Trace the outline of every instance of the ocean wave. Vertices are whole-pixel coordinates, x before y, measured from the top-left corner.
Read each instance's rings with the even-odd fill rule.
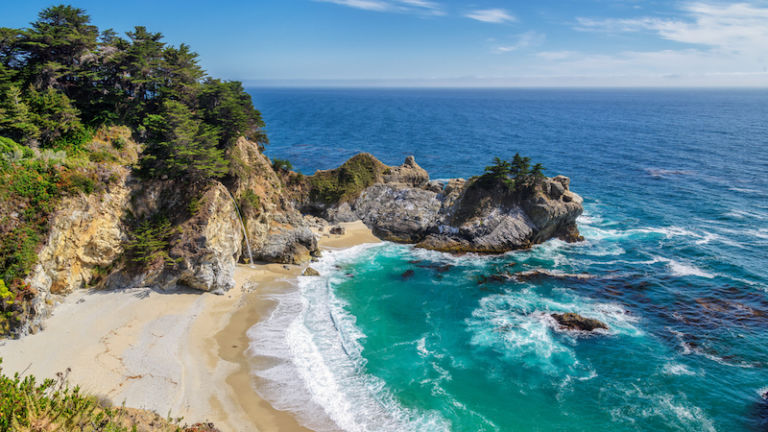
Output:
[[[387,246],[375,245],[364,245],[344,250],[330,252],[313,266],[325,277],[300,278],[297,289],[271,297],[278,303],[269,317],[253,326],[248,332],[250,342],[249,353],[261,361],[254,362],[253,374],[257,379],[257,390],[277,409],[292,411],[303,424],[317,431],[345,430],[350,432],[365,431],[435,431],[448,430],[448,424],[437,412],[422,412],[404,407],[388,392],[385,382],[364,372],[365,361],[360,340],[365,337],[355,325],[355,318],[345,310],[345,304],[334,295],[330,284],[339,282],[344,277],[336,272],[336,265],[356,258],[368,248]]]
[[[669,362],[665,364],[662,368],[662,373],[667,375],[680,376],[693,376],[697,374],[688,368],[688,367],[682,364]]]
[[[732,191],[746,194],[753,195],[765,196],[767,192],[759,190],[750,188],[745,188],[733,187],[734,186],[727,188]]]
[[[614,420],[619,423],[628,423],[634,425],[652,420],[660,422],[673,430],[690,430],[712,432],[717,431],[713,422],[701,408],[692,404],[683,396],[676,396],[666,393],[649,393],[635,385],[631,386],[612,388],[611,391],[621,395],[626,402],[611,410],[611,414]]]
[[[578,342],[567,334],[560,334],[553,331],[557,326],[550,312],[574,312],[605,322],[609,327],[608,334],[614,335],[637,336],[644,334],[636,325],[638,320],[617,304],[609,303],[592,303],[582,298],[568,294],[564,289],[560,294],[565,298],[557,299],[543,296],[534,289],[530,288],[504,294],[494,294],[482,298],[467,323],[473,345],[493,349],[503,354],[509,362],[522,362],[525,366],[537,369],[551,376],[580,379],[593,376],[595,372],[590,366],[580,362],[572,345]]]
[[[672,275],[677,276],[685,277],[686,276],[695,276],[710,279],[714,278],[716,275],[703,270],[696,266],[690,263],[685,263],[671,259],[665,260],[670,271]]]

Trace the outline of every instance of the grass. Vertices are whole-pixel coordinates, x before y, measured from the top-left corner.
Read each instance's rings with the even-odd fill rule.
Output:
[[[328,205],[355,199],[366,188],[375,183],[385,169],[385,166],[370,154],[362,153],[353,157],[336,169],[325,171],[319,171],[307,179],[310,189],[309,195],[311,200]]]

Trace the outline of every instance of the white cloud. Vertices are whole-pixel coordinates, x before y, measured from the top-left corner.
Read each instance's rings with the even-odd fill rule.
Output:
[[[432,15],[443,15],[444,13],[439,3],[427,0],[315,0],[315,1],[335,4],[369,11],[386,12],[417,13]]]
[[[483,22],[492,23],[504,23],[517,21],[516,17],[512,15],[504,9],[483,9],[472,11],[466,14],[465,17]]]
[[[747,3],[725,4],[689,3],[682,8],[686,19],[666,19],[647,17],[628,19],[610,19],[598,20],[586,18],[577,18],[577,29],[588,31],[626,32],[653,31],[661,38],[676,42],[705,46],[727,52],[754,53],[764,53],[768,43],[768,8],[761,8]]]
[[[497,46],[494,51],[501,53],[505,53],[540,45],[546,39],[545,35],[534,31],[530,31],[525,33],[518,35],[514,43]]]

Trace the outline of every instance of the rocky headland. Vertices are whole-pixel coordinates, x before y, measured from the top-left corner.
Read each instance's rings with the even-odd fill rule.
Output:
[[[229,176],[201,185],[176,179],[141,179],[129,167],[140,154],[140,145],[131,142],[130,158],[105,168],[111,180],[105,187],[92,194],[81,193],[64,199],[51,216],[49,233],[39,252],[38,262],[27,279],[33,295],[14,334],[21,335],[38,330],[58,298],[80,288],[150,287],[165,290],[181,286],[203,291],[224,292],[235,286],[234,273],[237,262],[257,261],[290,264],[304,264],[318,255],[317,234],[332,231],[339,222],[363,221],[379,239],[412,244],[422,248],[457,253],[500,253],[528,247],[555,237],[572,242],[580,239],[575,219],[582,213],[582,198],[569,190],[569,179],[563,176],[533,179],[514,187],[482,177],[433,181],[411,156],[401,166],[387,166],[368,153],[356,155],[340,167],[306,176],[273,166],[258,144],[241,137],[227,154],[232,162]]]

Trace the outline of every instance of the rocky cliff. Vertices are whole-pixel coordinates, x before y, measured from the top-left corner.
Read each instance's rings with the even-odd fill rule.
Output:
[[[296,264],[308,261],[319,252],[311,226],[342,221],[362,220],[380,239],[415,244],[419,247],[450,252],[500,253],[527,247],[554,237],[570,241],[580,240],[575,221],[582,211],[582,198],[570,191],[567,177],[537,178],[514,186],[481,178],[433,181],[411,156],[400,166],[387,166],[368,153],[357,155],[335,170],[320,171],[310,177],[274,168],[255,143],[242,138],[229,150],[230,174],[219,181],[211,181],[203,185],[168,179],[141,180],[126,165],[108,165],[109,183],[96,193],[66,197],[51,217],[48,235],[40,250],[38,263],[27,279],[34,296],[18,334],[37,330],[58,296],[86,287],[150,286],[165,290],[181,286],[207,291],[225,291],[234,287],[235,264],[252,260]]]
[[[38,253],[38,262],[26,280],[34,296],[20,318],[21,325],[12,332],[18,335],[37,331],[59,297],[77,289],[97,287],[112,288],[148,286],[166,290],[181,286],[207,291],[225,291],[234,287],[235,264],[250,260],[246,246],[250,244],[254,260],[284,263],[300,263],[308,261],[317,251],[317,241],[305,219],[288,197],[284,181],[275,171],[256,143],[241,138],[232,150],[233,167],[229,176],[200,186],[177,180],[144,180],[133,174],[129,166],[105,163],[104,168],[110,179],[103,189],[91,194],[82,193],[64,198],[50,218],[48,234]],[[156,221],[161,217],[168,222],[168,229],[152,241],[161,243],[149,258],[139,261],[131,250],[143,222]],[[135,163],[135,157],[126,164]],[[243,228],[248,235],[247,243]]]
[[[580,238],[575,220],[582,212],[582,198],[569,190],[570,180],[563,176],[548,178],[531,178],[514,186],[502,181],[489,181],[485,178],[457,179],[446,181],[430,181],[427,173],[410,156],[400,167],[388,167],[369,155],[359,155],[355,158],[366,158],[367,162],[346,163],[336,170],[320,172],[307,180],[303,195],[298,198],[299,205],[307,211],[335,221],[362,220],[380,238],[391,241],[415,244],[419,247],[450,252],[500,253],[527,247],[555,237],[568,241],[578,241]],[[349,166],[357,166],[357,171],[351,170]],[[359,172],[368,168],[368,173]]]

